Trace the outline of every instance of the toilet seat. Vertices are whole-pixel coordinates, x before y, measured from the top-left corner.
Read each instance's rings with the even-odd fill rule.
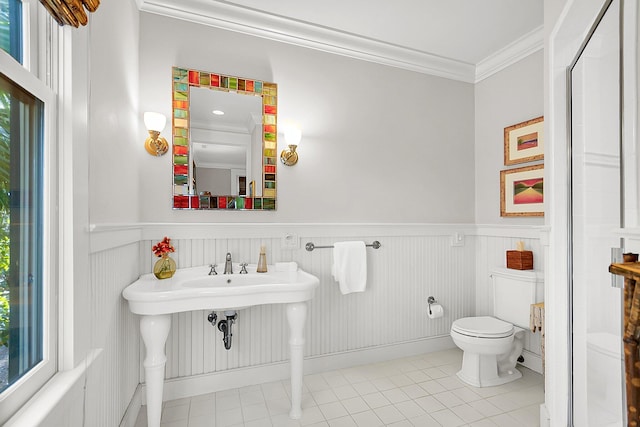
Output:
[[[477,317],[468,317],[459,319],[453,322],[451,329],[459,334],[471,337],[486,338],[503,338],[511,336],[514,332],[514,327],[511,323],[505,322],[496,318],[488,316],[481,316]]]

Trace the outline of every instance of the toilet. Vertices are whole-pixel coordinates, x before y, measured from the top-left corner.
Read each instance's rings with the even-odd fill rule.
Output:
[[[485,387],[501,385],[516,380],[522,376],[515,366],[522,353],[525,334],[525,329],[529,329],[530,305],[543,300],[542,273],[532,270],[518,270],[498,268],[491,272],[493,287],[493,316],[464,317],[453,322],[450,333],[454,342],[463,352],[462,369],[456,374],[463,382],[476,387]]]

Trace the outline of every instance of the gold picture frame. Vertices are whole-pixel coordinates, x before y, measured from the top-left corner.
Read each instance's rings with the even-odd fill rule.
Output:
[[[541,160],[544,158],[544,118],[542,116],[504,128],[504,165],[511,165]]]
[[[544,164],[536,165],[500,171],[500,191],[501,195],[500,212],[501,217],[520,216],[544,216],[544,197],[543,193],[544,175]]]

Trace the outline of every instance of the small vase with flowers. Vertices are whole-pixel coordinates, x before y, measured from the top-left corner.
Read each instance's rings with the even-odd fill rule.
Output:
[[[159,279],[165,279],[170,278],[176,273],[176,263],[168,254],[175,252],[175,248],[171,243],[171,239],[164,237],[164,239],[152,247],[152,250],[155,256],[161,258],[155,264],[153,270],[154,275]]]

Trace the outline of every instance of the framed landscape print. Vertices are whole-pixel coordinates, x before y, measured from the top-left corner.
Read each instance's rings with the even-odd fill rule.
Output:
[[[544,216],[544,194],[543,190],[544,178],[544,165],[535,165],[531,166],[500,171],[500,177],[501,197],[500,212],[502,217],[515,216]]]
[[[543,117],[539,117],[534,119],[504,128],[504,165],[510,165],[534,161],[543,159],[544,155],[544,146]]]

